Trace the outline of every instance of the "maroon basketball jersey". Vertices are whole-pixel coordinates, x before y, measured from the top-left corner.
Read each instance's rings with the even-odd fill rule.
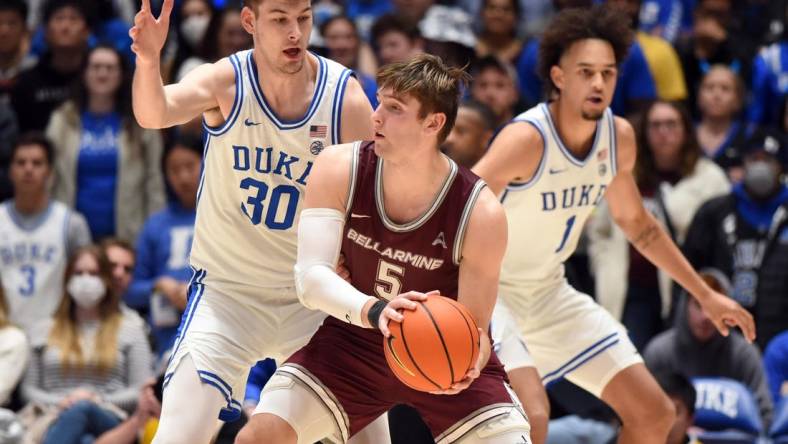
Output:
[[[398,224],[388,218],[384,210],[382,172],[385,163],[374,153],[374,142],[363,142],[355,146],[356,161],[353,166],[349,208],[344,233],[342,249],[354,286],[361,292],[387,300],[407,291],[422,291],[439,290],[441,295],[456,299],[463,238],[474,203],[485,184],[477,175],[451,161],[450,173],[429,209],[419,218],[404,224]]]
[[[355,287],[361,292],[386,299],[411,290],[421,291],[438,290],[445,296],[457,299],[459,266],[463,238],[474,203],[484,184],[476,175],[452,162],[449,175],[430,208],[418,219],[402,225],[387,219],[383,205],[382,175],[383,163],[374,153],[374,142],[355,144],[347,216],[342,249]],[[306,383],[323,387],[329,395],[322,400],[334,413],[337,426],[345,438],[353,435],[396,404],[409,404],[418,409],[436,437],[453,427],[463,427],[498,407],[512,405],[512,399],[505,385],[506,373],[493,352],[481,374],[469,388],[456,395],[445,396],[416,391],[402,384],[390,370],[384,355],[382,334],[377,329],[359,327],[329,316],[307,345],[290,357],[278,372]]]

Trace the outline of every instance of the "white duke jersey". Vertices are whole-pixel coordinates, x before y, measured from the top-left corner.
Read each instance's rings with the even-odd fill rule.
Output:
[[[544,148],[542,158],[532,179],[524,183],[510,183],[500,197],[507,216],[509,231],[509,240],[501,271],[501,286],[544,286],[554,284],[563,279],[563,262],[574,252],[586,220],[596,206],[603,198],[608,185],[616,173],[616,148],[614,116],[608,107],[598,121],[593,146],[584,159],[578,159],[562,143],[546,104],[542,103],[516,117],[513,121],[523,121],[532,125],[541,134]]]
[[[351,71],[336,62],[317,56],[318,68],[314,94],[310,105],[304,116],[297,120],[285,120],[277,116],[266,100],[259,85],[258,72],[250,49],[229,56],[236,78],[236,96],[226,122],[219,127],[212,128],[205,125],[206,135],[203,173],[198,191],[195,229],[190,261],[193,268],[205,270],[205,280],[267,288],[293,286],[293,267],[296,261],[298,217],[308,177],[316,157],[324,147],[339,143],[341,110],[346,85]]]
[[[67,231],[69,211],[65,205],[52,200],[39,225],[29,230],[22,227],[16,222],[11,207],[14,201],[10,200],[0,205],[0,275],[11,321],[28,330],[38,320],[49,318],[55,312],[61,300],[63,292],[63,279],[67,257]]]

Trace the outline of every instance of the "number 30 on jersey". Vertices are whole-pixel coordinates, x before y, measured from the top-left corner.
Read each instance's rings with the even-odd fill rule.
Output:
[[[243,213],[249,218],[253,225],[258,225],[263,222],[270,230],[286,230],[292,227],[294,220],[300,193],[294,185],[281,184],[273,188],[269,196],[269,187],[266,183],[246,176],[240,183],[240,188],[253,192],[240,207]],[[285,208],[279,209],[285,204]]]

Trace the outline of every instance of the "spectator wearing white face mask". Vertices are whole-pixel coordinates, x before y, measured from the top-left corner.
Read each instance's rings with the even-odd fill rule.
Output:
[[[785,296],[788,292],[788,279],[785,274],[788,269],[788,188],[782,179],[788,160],[788,146],[782,134],[769,130],[757,131],[740,149],[743,162],[743,174],[742,183],[735,185],[731,193],[708,201],[698,210],[691,224],[683,247],[688,260],[697,267],[715,267],[731,277],[732,287],[731,296],[752,313],[755,319],[758,345],[763,349],[774,336],[788,329],[788,304]]]
[[[178,32],[173,34],[165,51],[165,60],[167,60],[164,70],[168,79],[173,80],[181,68],[187,60],[197,56],[206,34],[207,29],[212,17],[216,13],[212,2],[208,0],[186,0],[181,3],[178,16],[173,19],[177,21]],[[194,65],[186,69],[192,69]]]
[[[45,413],[31,429],[43,439],[42,443],[79,444],[116,426],[134,409],[139,388],[151,374],[151,352],[139,319],[121,310],[120,295],[112,291],[110,265],[105,255],[95,245],[79,249],[70,259],[65,272],[65,292],[61,304],[53,318],[40,323],[31,331],[30,338],[32,349],[30,365],[22,386],[22,396],[27,402],[34,403]]]

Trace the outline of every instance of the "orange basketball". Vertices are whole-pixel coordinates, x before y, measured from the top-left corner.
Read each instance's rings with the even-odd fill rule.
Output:
[[[403,310],[404,319],[402,323],[389,322],[391,337],[384,339],[385,356],[391,369],[401,382],[415,390],[424,391],[433,391],[447,389],[454,383],[462,380],[467,372],[477,361],[479,350],[479,336],[477,326],[473,318],[465,307],[456,301],[442,296],[432,295],[424,302],[419,302],[416,310]]]

